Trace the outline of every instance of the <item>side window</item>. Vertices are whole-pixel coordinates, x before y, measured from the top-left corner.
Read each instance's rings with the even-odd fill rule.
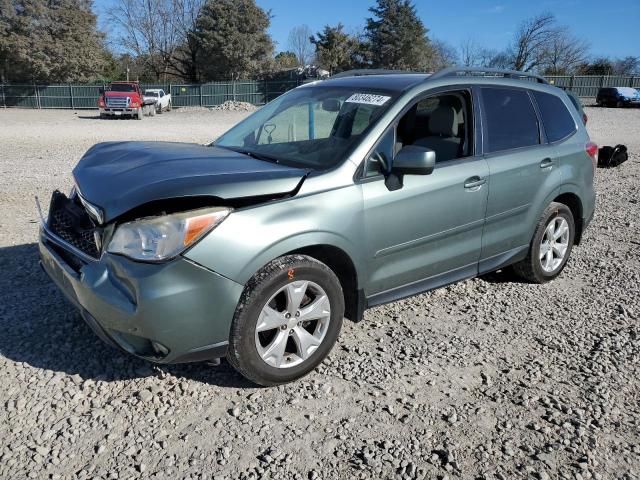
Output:
[[[399,121],[397,132],[397,145],[396,150],[409,145],[415,145],[433,150],[436,155],[436,162],[442,162],[465,157],[472,155],[472,119],[471,98],[469,92],[465,91],[451,92],[430,96],[418,102]]]
[[[395,129],[390,129],[384,136],[371,154],[367,159],[363,175],[365,178],[374,177],[379,175],[388,173],[390,169],[391,164],[394,153],[395,139]]]
[[[540,92],[534,92],[534,97],[537,103],[541,113],[543,125],[549,142],[555,142],[564,138],[576,131],[576,125],[570,113],[567,109],[563,101],[557,96]]]
[[[536,113],[527,92],[523,90],[496,88],[482,88],[482,94],[483,104],[487,126],[487,136],[485,146],[486,152],[495,152],[540,144],[538,121]]]

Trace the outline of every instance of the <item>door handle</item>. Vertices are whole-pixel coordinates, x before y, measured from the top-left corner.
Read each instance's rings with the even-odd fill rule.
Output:
[[[464,184],[464,188],[467,189],[473,189],[477,190],[480,187],[486,183],[486,179],[482,178],[478,176],[474,176],[467,179]]]
[[[540,168],[545,169],[545,168],[549,168],[553,166],[554,162],[551,158],[546,158],[542,160],[540,164]]]

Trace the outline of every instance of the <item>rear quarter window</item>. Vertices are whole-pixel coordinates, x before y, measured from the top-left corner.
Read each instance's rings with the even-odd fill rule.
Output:
[[[577,128],[574,120],[563,101],[557,96],[541,92],[533,92],[534,97],[538,105],[542,117],[542,121],[548,141],[555,142],[563,139],[575,132]]]
[[[485,151],[489,153],[536,145],[540,144],[538,120],[536,113],[527,92],[523,90],[496,88],[482,88],[482,95],[483,104],[487,126],[487,133],[485,141]]]

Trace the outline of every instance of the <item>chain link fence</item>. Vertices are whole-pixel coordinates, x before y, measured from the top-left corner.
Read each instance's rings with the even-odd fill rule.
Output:
[[[173,107],[213,107],[228,101],[239,101],[259,105],[267,103],[285,92],[302,84],[302,80],[271,80],[265,81],[250,80],[246,81],[217,82],[202,84],[141,84],[141,88],[160,88],[171,94]],[[95,109],[97,105],[100,89],[105,88],[106,84],[81,85],[71,84],[42,85],[8,84],[0,85],[0,107],[6,108],[10,107],[44,109]],[[595,97],[600,87],[629,87],[640,88],[640,76],[604,76],[546,76],[547,80],[554,85],[574,92],[581,97]]]

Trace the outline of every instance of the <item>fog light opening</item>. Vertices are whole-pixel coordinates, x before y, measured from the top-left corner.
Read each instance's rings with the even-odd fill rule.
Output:
[[[151,344],[154,351],[164,357],[164,356],[168,355],[169,351],[167,347],[156,341],[151,341]]]

